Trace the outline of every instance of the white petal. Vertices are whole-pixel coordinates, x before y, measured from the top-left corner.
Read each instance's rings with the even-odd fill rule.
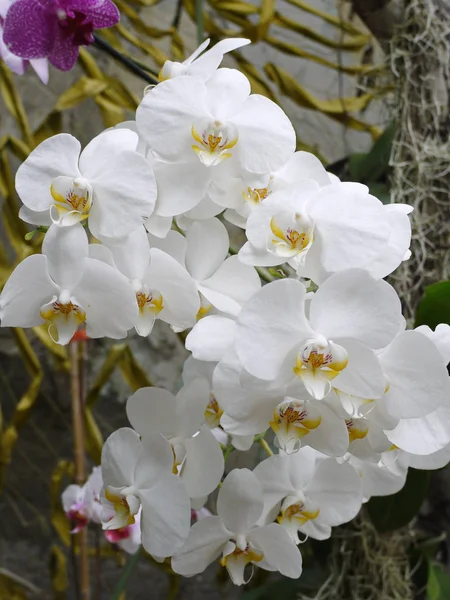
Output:
[[[178,163],[170,163],[156,162],[154,167],[158,190],[157,214],[161,217],[170,217],[183,214],[195,208],[202,200],[205,196],[211,177],[210,170],[194,157],[190,162]],[[192,148],[188,150],[193,154]]]
[[[23,205],[19,211],[19,218],[25,222],[34,225],[49,226],[52,224],[52,220],[50,216],[49,208],[42,211],[34,211]]]
[[[386,249],[390,235],[390,228],[387,221],[388,217],[380,201],[367,193],[367,186],[348,182],[323,187],[308,207],[308,213],[315,223],[315,235],[321,238],[322,246],[321,261],[324,269],[330,272],[334,272],[352,268],[370,268],[371,261],[376,261],[382,252]]]
[[[217,315],[212,315],[204,317],[198,321],[186,338],[185,345],[186,349],[192,352],[193,356],[198,360],[209,361],[216,361],[220,360],[234,342],[236,325],[233,319]]]
[[[380,356],[381,365],[388,379],[390,387],[383,399],[383,404],[391,415],[398,418],[409,418],[420,417],[430,413],[441,405],[447,405],[450,392],[450,382],[446,368],[436,347],[427,337],[416,331],[405,331],[399,335]]]
[[[190,437],[198,432],[205,419],[204,414],[210,399],[210,384],[203,378],[197,378],[187,384],[181,388],[177,395],[178,410],[180,417],[180,427],[177,432],[177,435],[183,437]],[[198,494],[200,496],[205,494]]]
[[[84,177],[90,180],[94,180],[102,176],[103,171],[110,163],[114,162],[121,153],[125,151],[135,152],[139,139],[137,133],[127,128],[115,128],[106,131],[95,137],[85,148],[80,155],[79,164],[80,170]]]
[[[238,255],[240,260],[245,264],[255,266],[277,266],[285,262],[287,258],[270,253],[265,249],[261,249],[254,246],[249,242],[246,242],[239,251]]]
[[[262,174],[275,170],[283,165],[295,150],[295,134],[292,124],[280,107],[270,100],[254,93],[245,102],[234,121],[239,130],[239,140],[236,147],[242,168],[253,173]]]
[[[348,363],[346,368],[339,372],[336,378],[332,380],[332,386],[337,389],[345,393],[356,397],[368,399],[380,398],[384,393],[386,386],[386,381],[378,359],[375,353],[364,345],[352,340],[344,340],[342,342],[348,354]]]
[[[216,120],[225,122],[239,112],[243,104],[250,94],[250,82],[244,74],[237,70],[233,69],[221,68],[215,72],[207,82],[207,102],[209,110]]]
[[[159,215],[154,211],[150,217],[144,221],[144,225],[149,233],[160,238],[164,238],[170,230],[172,223],[172,217],[163,217]]]
[[[213,275],[221,265],[227,256],[229,247],[229,238],[225,227],[218,219],[214,218],[195,222],[189,230],[186,237],[187,241],[186,264],[187,269],[194,279],[201,281]]]
[[[278,454],[265,459],[257,465],[253,471],[263,487],[265,506],[264,514],[266,514],[274,508],[282,499],[291,494],[295,494],[297,490],[301,490],[311,478],[314,471],[315,459],[315,451],[308,448],[302,448],[299,452],[292,455],[284,455]],[[303,470],[303,458],[306,451],[305,466]]]
[[[219,491],[217,502],[217,511],[227,529],[235,534],[245,534],[251,527],[255,525],[261,516],[264,506],[263,494],[261,485],[255,475],[247,469],[234,469],[226,477]]]
[[[335,274],[322,284],[312,299],[310,309],[310,321],[313,328],[329,339],[334,341],[338,338],[351,338],[364,344],[373,349],[383,348],[391,341],[400,330],[402,322],[400,301],[394,289],[389,284],[382,280],[375,280],[367,272],[360,269],[350,269]]]
[[[450,409],[448,405],[444,407],[440,407],[431,413],[421,417],[409,419],[401,419],[397,426],[392,430],[385,431],[387,438],[400,449],[415,455],[429,455],[439,451],[450,444],[450,429],[448,425],[450,422]]]
[[[186,486],[189,497],[197,497],[206,495],[214,491],[217,487],[223,474],[224,468],[224,461],[221,447],[208,427],[206,425],[201,428],[199,434],[185,441],[186,453],[186,459],[182,469],[181,477]]]
[[[243,451],[248,451],[252,447],[254,440],[254,435],[231,435],[231,443],[236,450]]]
[[[135,467],[134,476],[134,486],[140,490],[146,490],[155,487],[158,483],[160,478],[167,474],[171,474],[173,467],[173,452],[170,444],[161,434],[148,434],[142,441],[140,453]]]
[[[168,474],[160,477],[155,486],[148,490],[140,490],[139,497],[142,503],[141,527],[142,537],[142,545],[147,552],[160,556],[170,556],[183,545],[188,535],[191,515],[189,498],[184,485],[180,478],[172,474]]]
[[[348,444],[349,440],[345,420],[340,417],[323,401],[314,401],[314,406],[321,415],[322,419],[321,423],[317,428],[312,430],[302,439],[302,443],[310,446],[320,452],[328,456],[339,457],[345,454],[348,448]]]
[[[182,378],[185,385],[198,378],[203,378],[207,380],[211,385],[213,373],[214,369],[216,365],[212,362],[207,362],[196,360],[193,356],[189,356],[184,363],[183,367]]]
[[[363,491],[364,498],[368,499],[373,496],[385,496],[394,494],[402,489],[406,480],[407,468],[405,467],[402,472],[398,474],[392,472],[385,466],[377,464],[364,462],[353,457],[349,460],[355,467],[362,477]]]
[[[73,508],[74,505],[78,504],[83,501],[84,495],[84,491],[82,487],[75,484],[70,484],[64,491],[61,496],[63,508],[66,513]]]
[[[60,227],[57,225],[52,225],[46,233],[42,246],[42,253],[47,257],[48,271],[51,278],[62,290],[67,290],[72,291],[82,278],[85,260],[88,255],[88,240],[85,232],[83,228],[79,223],[70,227]]]
[[[425,456],[420,456],[409,454],[408,457],[408,462],[411,467],[422,470],[431,470],[440,469],[446,466],[450,461],[450,445],[432,454]]]
[[[284,528],[276,523],[272,523],[264,527],[260,527],[252,531],[248,540],[264,553],[264,561],[274,570],[278,571],[283,575],[295,579],[300,577],[302,570],[302,558],[301,553]]]
[[[141,436],[145,437],[152,434],[159,433],[169,437],[175,436],[178,425],[176,415],[177,404],[175,396],[165,389],[153,387],[145,387],[137,390],[133,395],[129,397],[126,406],[127,417],[130,423],[133,427]]]
[[[184,217],[188,219],[199,220],[208,219],[214,217],[223,212],[223,208],[214,203],[209,197],[210,196],[205,196],[196,206],[185,213]]]
[[[141,452],[141,443],[138,435],[132,428],[121,428],[112,433],[107,439],[102,449],[102,457],[101,461],[103,481],[105,486],[119,487],[132,485],[134,481],[134,471]]]
[[[139,227],[126,237],[121,239],[113,240],[105,238],[104,242],[110,250],[113,256],[115,265],[119,271],[131,280],[137,279],[141,281],[150,262],[150,247],[146,230],[142,224]]]
[[[109,337],[115,339],[120,339],[126,337],[127,331],[133,327],[136,321],[138,312],[135,294],[127,278],[123,276],[120,272],[106,264],[94,259],[86,258],[85,263],[85,269],[81,281],[74,290],[73,294],[86,311],[86,321],[87,335],[92,338],[103,337]]]
[[[79,141],[74,137],[68,134],[59,134],[43,141],[38,147],[34,149],[25,161],[19,168],[16,175],[16,189],[23,203],[29,208],[35,211],[44,211],[54,203],[50,192],[50,187],[53,179],[60,176],[76,177],[80,175],[78,167],[78,160],[81,148]]]
[[[181,265],[185,268],[185,258],[187,247],[187,242],[185,237],[180,233],[178,231],[170,230],[165,237],[162,239],[149,234],[149,239],[151,247],[158,248],[171,256]]]
[[[307,486],[305,493],[309,499],[317,503],[320,509],[319,521],[331,526],[337,526],[347,522],[354,518],[361,508],[362,500],[362,486],[360,476],[350,464],[339,464],[333,459],[327,459],[318,462],[317,468],[311,483]]]
[[[89,229],[95,237],[103,236],[109,238],[126,236],[138,228],[151,215],[155,205],[156,197],[156,181],[152,170],[145,158],[136,152],[125,151],[119,152],[106,163],[99,164],[99,171],[95,179],[91,181],[94,191],[93,203],[89,218]],[[108,139],[108,134],[120,133],[120,130],[105,133],[98,137]]]
[[[208,114],[206,103],[207,93],[205,84],[199,77],[181,76],[162,82],[145,95],[136,113],[136,120],[139,133],[157,154],[167,158],[177,160],[193,156],[191,127],[196,119]]]
[[[280,371],[288,353],[308,337],[313,336],[304,312],[304,304],[306,291],[304,286],[296,280],[287,279],[270,283],[262,288],[242,310],[237,320],[236,349],[244,367],[255,376],[266,380],[275,379]]]
[[[294,183],[300,180],[314,180],[322,187],[330,184],[331,182],[329,175],[320,160],[312,153],[302,151],[298,151],[293,154],[285,165],[277,171],[275,181],[277,183],[280,179],[283,183]]]
[[[49,277],[46,257],[42,255],[33,255],[23,260],[14,270],[7,281],[0,296],[0,315],[2,327],[32,327],[42,324],[43,320],[40,314],[40,308],[59,292],[58,288]]]
[[[202,572],[214,561],[219,557],[231,534],[227,531],[219,517],[211,516],[200,520],[191,527],[187,541],[184,545],[172,558],[172,567],[175,572],[188,577]]]
[[[450,325],[442,323],[436,326],[435,331],[432,331],[429,326],[423,325],[414,329],[416,331],[421,333],[430,339],[434,343],[442,357],[445,367],[450,363]]]
[[[151,289],[155,289],[163,296],[163,310],[157,315],[160,319],[182,329],[192,326],[196,321],[196,315],[201,305],[196,286],[189,274],[174,258],[156,248],[152,248],[150,265],[144,277],[144,281]]]
[[[116,269],[116,267],[112,253],[108,247],[102,244],[98,243],[89,244],[88,254],[89,258],[92,258],[102,262]]]
[[[215,273],[210,277],[202,282],[199,290],[211,304],[220,311],[236,316],[238,315],[242,307],[261,287],[261,281],[255,269],[242,263],[237,256],[231,256],[225,260]]]
[[[266,412],[264,405],[262,412],[258,403],[254,401],[253,409],[244,414],[240,418],[236,419],[224,413],[220,419],[220,425],[226,433],[233,436],[233,445],[239,450],[245,450],[237,439],[237,445],[234,444],[234,439],[238,437],[253,439],[256,434],[262,433],[268,429],[271,418],[273,418],[273,410],[277,403],[273,403]]]
[[[399,205],[393,204],[383,206],[383,210],[386,214],[386,220],[390,229],[390,233],[386,247],[375,260],[371,260],[367,267],[372,275],[375,277],[383,278],[392,273],[402,262],[410,246],[411,238],[411,222],[407,213],[402,210],[398,210]]]
[[[205,80],[212,76],[222,61],[224,54],[246,45],[251,41],[243,38],[230,38],[221,40],[211,48],[200,56],[191,62],[190,67],[188,72],[193,75],[197,75],[202,76]]]

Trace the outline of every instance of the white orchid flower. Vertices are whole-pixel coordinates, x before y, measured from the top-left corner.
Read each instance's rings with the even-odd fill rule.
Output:
[[[302,574],[302,560],[300,552],[283,527],[275,523],[258,527],[257,523],[263,514],[264,506],[263,489],[255,475],[247,469],[235,469],[225,479],[219,491],[217,502],[218,516],[206,517],[192,526],[186,544],[172,557],[172,567],[175,572],[189,577],[203,572],[207,566],[222,555],[221,562],[227,569],[232,580],[237,586],[246,583],[244,573],[245,567],[249,564],[271,571],[278,571],[283,575],[296,579]]]
[[[158,214],[165,216],[179,215],[193,208],[205,197],[209,185],[219,174],[248,172],[263,174],[281,167],[295,151],[295,133],[289,119],[275,103],[260,95],[250,95],[250,85],[248,79],[239,71],[228,69],[219,69],[206,83],[199,76],[181,76],[165,81],[146,94],[137,111],[136,118],[140,134],[145,139],[160,162],[155,168],[158,185]]]
[[[71,522],[73,526],[71,533],[76,533],[85,527],[90,522],[98,524],[101,522],[101,508],[100,499],[103,483],[101,467],[94,467],[85,484],[81,486],[76,484],[69,485],[63,492],[61,498],[64,511]]]
[[[306,288],[298,281],[291,279],[280,280],[264,286],[243,309],[237,318],[236,350],[244,368],[255,376],[265,380],[272,380],[282,376],[287,382],[295,375],[301,379],[308,392],[316,399],[323,399],[333,387],[346,393],[366,398],[376,398],[381,396],[385,389],[385,379],[374,351],[389,344],[400,329],[402,322],[399,299],[393,288],[383,280],[375,280],[364,270],[352,269],[335,274],[325,281],[311,299],[309,306],[309,320],[305,313]]]
[[[292,455],[274,455],[261,462],[253,471],[263,487],[265,502],[265,514],[269,520],[276,516],[278,522],[284,527],[297,545],[300,541],[298,535],[299,531],[315,539],[323,540],[331,537],[331,528],[347,522],[354,518],[361,508],[362,500],[362,492],[361,479],[355,469],[349,464],[339,464],[333,459],[320,459],[316,452],[309,448],[304,448]]]
[[[207,51],[204,50],[209,47],[210,39],[205,40],[186,60],[181,63],[174,61],[167,60],[164,64],[158,76],[159,81],[164,81],[178,76],[187,75],[199,76],[206,81],[212,76],[222,61],[225,54],[249,44],[250,40],[242,38],[229,38],[220,41]]]
[[[310,179],[322,187],[333,183],[332,177],[326,171],[319,159],[311,153],[299,151],[294,153],[284,165],[274,172],[262,175],[258,177],[247,173],[238,178],[223,177],[223,180],[217,178],[208,193],[213,202],[226,209],[224,216],[227,220],[237,226],[245,229],[246,223],[250,214],[275,193],[290,187],[294,183],[300,190]]]
[[[240,262],[237,256],[228,256],[230,242],[228,233],[224,225],[216,217],[205,220],[194,222],[187,232],[186,237],[175,231],[171,231],[163,241],[152,238],[152,242],[179,261],[181,265],[185,267],[195,282],[201,297],[201,308],[198,316],[202,317],[209,313],[212,308],[234,317],[238,315],[242,307],[261,287],[261,281],[255,269]]]
[[[134,291],[138,311],[134,325],[139,335],[147,336],[151,333],[155,320],[159,319],[180,330],[190,327],[196,322],[196,317],[200,307],[200,301],[195,283],[185,269],[173,258],[166,253],[156,248],[151,249],[145,228],[142,226],[125,238],[112,241],[104,239],[104,245],[95,244],[90,246],[90,255],[113,265],[128,278]]]
[[[247,264],[262,266],[273,266],[288,262],[296,269],[299,276],[306,277],[319,284],[333,273],[351,268],[363,268],[376,277],[383,277],[391,273],[404,259],[410,243],[411,227],[407,213],[410,208],[404,204],[405,210],[395,210],[385,206],[368,192],[368,188],[362,184],[342,182],[322,186],[314,181],[303,180],[273,194],[258,206],[249,217],[246,228],[247,242],[239,252],[240,259]]]
[[[87,219],[90,232],[96,237],[119,237],[127,235],[137,228],[152,213],[156,198],[156,184],[153,172],[145,158],[135,151],[138,143],[138,134],[128,129],[114,129],[102,133],[91,141],[81,153],[80,141],[68,134],[59,134],[44,141],[33,151],[19,168],[16,177],[16,189],[24,205],[18,215],[26,222],[39,225],[49,225],[53,222],[65,225],[70,225]]]
[[[23,327],[32,327],[48,322],[50,336],[61,345],[67,344],[81,324],[86,323],[86,334],[91,338],[108,337],[119,339],[126,337],[128,330],[133,327],[137,317],[137,308],[134,293],[126,277],[112,267],[97,260],[88,257],[88,241],[85,231],[79,223],[69,228],[52,225],[45,236],[42,248],[43,254],[29,256],[17,266],[6,283],[0,298],[0,315],[2,326]]]
[[[127,401],[127,415],[131,424],[145,442],[146,438],[158,433],[164,435],[170,443],[173,449],[175,464],[191,498],[197,498],[209,494],[218,486],[224,471],[224,461],[221,448],[205,421],[205,413],[210,399],[208,382],[203,379],[195,379],[181,389],[176,396],[164,389],[152,387],[138,389]]]
[[[145,441],[141,441],[138,434],[130,428],[122,428],[110,435],[103,446],[101,462],[104,486],[102,522],[104,530],[117,530],[134,523],[141,508],[141,535],[143,548],[151,554],[158,557],[171,556],[184,542],[188,535],[190,520],[190,501],[184,484],[178,476],[173,473],[173,455],[171,446],[164,437],[158,434],[147,436]]]
[[[287,452],[294,452],[304,445],[308,445],[330,456],[341,456],[347,451],[349,440],[345,419],[335,414],[334,410],[323,401],[318,401],[308,395],[302,383],[297,378],[289,384],[278,381],[264,381],[245,373],[235,352],[230,352],[215,368],[213,376],[213,392],[224,412],[220,419],[220,423],[223,429],[234,436],[252,436],[265,432],[270,426],[276,435],[275,444]]]

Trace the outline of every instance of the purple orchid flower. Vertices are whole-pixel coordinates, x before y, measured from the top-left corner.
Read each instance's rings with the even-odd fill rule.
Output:
[[[80,46],[89,45],[94,41],[93,30],[112,26],[118,23],[120,19],[120,13],[112,0],[16,0],[10,7],[7,13],[4,25],[3,40],[10,52],[24,59],[47,58],[50,63],[60,70],[67,71],[73,67],[77,59]]]

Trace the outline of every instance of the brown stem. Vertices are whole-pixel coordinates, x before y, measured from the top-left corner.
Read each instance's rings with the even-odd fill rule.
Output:
[[[84,485],[86,477],[84,447],[84,426],[83,403],[81,384],[81,377],[79,351],[79,347],[78,343],[72,342],[69,347],[70,356],[71,374],[72,414],[74,445],[75,475],[75,480],[78,485]],[[77,534],[80,551],[80,559],[79,563],[81,600],[90,600],[89,568],[88,549],[87,528],[85,528]]]

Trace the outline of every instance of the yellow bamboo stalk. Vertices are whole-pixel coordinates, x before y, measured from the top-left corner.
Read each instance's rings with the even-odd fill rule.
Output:
[[[80,364],[79,343],[73,342],[69,345],[70,363],[71,390],[72,398],[72,420],[74,444],[75,480],[78,485],[84,485],[86,477],[84,445],[84,418]],[[90,600],[90,581],[88,549],[87,528],[83,528],[77,535],[78,539],[80,554],[79,564],[80,582],[80,592],[81,600]]]

